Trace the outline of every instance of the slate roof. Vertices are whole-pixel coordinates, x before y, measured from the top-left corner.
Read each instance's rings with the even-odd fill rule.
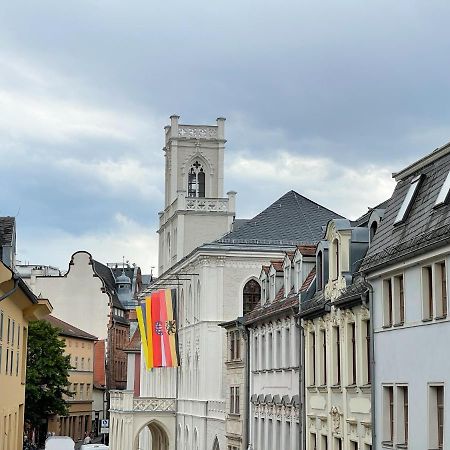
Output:
[[[291,190],[284,195],[256,216],[215,242],[227,244],[291,245],[304,244],[315,244],[323,237],[323,228],[329,220],[335,218],[343,218],[340,215]]]
[[[354,300],[360,301],[362,296],[367,293],[370,288],[370,285],[363,278],[359,278],[361,279],[356,280],[345,289],[336,300],[333,301],[333,304],[339,306],[343,305],[349,302],[356,301]]]
[[[363,226],[367,226],[368,221],[373,211],[377,209],[384,209],[386,208],[388,204],[390,199],[387,199],[374,207],[370,207],[367,212],[355,220],[351,221],[351,225],[355,227]]]
[[[44,317],[44,320],[50,323],[54,327],[58,328],[60,331],[60,335],[65,336],[78,338],[88,340],[97,340],[98,338],[74,326],[51,315]]]
[[[13,245],[13,241],[15,230],[15,217],[8,216],[4,217],[0,217],[0,245],[3,246]]]
[[[444,244],[450,242],[450,208],[448,204],[438,208],[433,207],[443,184],[450,170],[450,144],[439,149],[439,153],[434,152],[416,163],[418,168],[414,171],[414,164],[407,168],[408,172],[397,184],[393,194],[387,205],[383,218],[377,232],[362,264],[361,270],[366,272],[385,265],[393,263],[404,258],[412,252],[422,253]],[[411,179],[420,174],[424,175],[424,179],[419,187],[418,192],[408,216],[403,224],[394,225],[395,219],[409,188]]]
[[[93,268],[95,273],[102,279],[105,285],[105,289],[110,296],[113,306],[124,310],[124,307],[120,301],[117,294],[116,287],[115,279],[113,274],[110,268],[103,264],[93,259],[92,260]]]

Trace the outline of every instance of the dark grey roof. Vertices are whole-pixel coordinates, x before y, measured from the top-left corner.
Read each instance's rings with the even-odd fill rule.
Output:
[[[353,221],[351,221],[352,226],[357,226],[355,227],[363,226],[367,226],[371,213],[375,210],[380,209],[386,209],[390,199],[387,199],[376,206],[374,207],[369,208],[368,211],[358,218]]]
[[[9,245],[13,245],[14,238],[15,232],[15,217],[7,216],[5,217],[0,217],[0,245],[2,246]]]
[[[343,291],[341,293],[337,299],[333,301],[333,304],[337,306],[343,306],[347,303],[353,302],[355,301],[360,302],[362,297],[370,290],[370,286],[363,278],[359,278],[361,279],[356,280],[351,284]]]
[[[113,306],[124,310],[124,306],[121,303],[118,297],[115,284],[115,279],[113,274],[110,268],[99,262],[93,259],[92,260],[93,268],[95,273],[103,280],[106,290],[110,297],[112,301]]]
[[[325,313],[329,308],[330,301],[325,299],[323,291],[318,291],[313,297],[305,301],[300,302],[299,313],[300,318],[311,318],[319,316]]]
[[[441,188],[450,170],[450,148],[441,157],[432,159],[428,165],[418,164],[418,169],[414,172],[414,165],[410,166],[408,175],[399,181],[388,204],[383,218],[360,270],[367,271],[403,259],[412,252],[421,253],[450,241],[450,208],[448,204],[438,208],[433,208]],[[420,174],[425,175],[410,211],[404,223],[394,226],[395,219],[409,188],[411,179]]]
[[[278,244],[282,245],[311,244],[317,243],[323,237],[323,228],[330,219],[343,217],[338,214],[326,208],[291,190],[284,195],[259,214],[245,223],[216,241],[217,243],[232,244],[264,244],[269,245]]]

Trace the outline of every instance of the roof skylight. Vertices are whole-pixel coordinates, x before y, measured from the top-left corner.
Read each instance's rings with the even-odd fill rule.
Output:
[[[435,203],[434,207],[438,207],[443,205],[448,202],[450,195],[449,197],[450,191],[450,172],[449,172],[443,184]]]
[[[403,202],[395,220],[394,225],[400,224],[405,221],[412,206],[414,200],[417,194],[420,183],[422,179],[422,175],[419,175],[411,180],[410,186]]]

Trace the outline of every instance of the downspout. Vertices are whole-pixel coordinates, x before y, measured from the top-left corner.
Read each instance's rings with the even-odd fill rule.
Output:
[[[291,312],[296,319],[296,329],[299,334],[299,350],[298,348],[299,356],[299,396],[300,402],[299,406],[300,410],[300,415],[302,423],[299,429],[299,437],[300,449],[305,448],[305,433],[303,432],[304,428],[302,427],[306,426],[306,422],[303,420],[305,415],[304,400],[304,379],[303,372],[304,362],[303,341],[303,328],[301,324],[300,311],[300,295],[299,297],[299,308],[298,313],[295,313],[295,309],[291,308]]]
[[[4,294],[0,296],[0,302],[12,295],[18,288],[19,282],[18,278],[15,278],[14,276],[14,286],[11,290]]]
[[[371,408],[372,430],[372,446],[376,445],[375,444],[375,439],[376,435],[375,428],[375,420],[376,416],[375,411],[376,404],[375,391],[375,359],[374,332],[374,323],[372,315],[373,313],[373,288],[371,284],[369,284],[368,295],[369,293],[369,302],[370,324],[370,360],[371,382]]]
[[[246,361],[245,368],[246,366],[245,377],[245,388],[246,392],[245,411],[246,422],[244,424],[244,444],[243,448],[247,449],[249,445],[249,440],[250,416],[250,355],[250,344],[249,346],[250,338],[250,331],[248,327],[244,324],[244,329],[246,344]]]
[[[302,408],[301,412],[301,416],[300,437],[301,449],[306,449],[306,416],[305,393],[305,378],[304,374],[305,362],[304,334],[304,330],[301,324],[301,320],[299,317],[300,325],[299,331],[300,333],[300,362],[301,366],[299,372],[300,406]]]

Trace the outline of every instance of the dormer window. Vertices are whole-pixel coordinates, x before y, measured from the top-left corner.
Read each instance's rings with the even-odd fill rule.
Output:
[[[290,261],[289,261],[284,270],[284,288],[285,296],[287,296],[289,294],[291,286],[291,272]]]
[[[443,184],[436,201],[434,207],[436,208],[448,203],[450,196],[450,172],[449,172]]]
[[[317,290],[320,291],[323,289],[323,258],[322,253],[320,250],[317,255],[316,271],[317,273]]]
[[[188,197],[205,197],[205,174],[204,169],[202,165],[199,161],[195,161],[192,165],[189,171],[188,176]]]
[[[333,242],[334,262],[334,279],[338,279],[340,271],[340,263],[339,246],[339,242],[336,238]]]
[[[418,192],[419,187],[422,179],[422,175],[419,175],[411,180],[410,186],[407,193],[394,222],[394,226],[402,223],[406,220],[415,198]]]
[[[376,221],[375,221],[371,224],[370,229],[370,243],[374,242],[373,241],[373,239],[377,230],[378,225]]]
[[[296,261],[294,266],[295,274],[295,287],[297,293],[300,290],[301,286],[301,259],[300,259]]]

